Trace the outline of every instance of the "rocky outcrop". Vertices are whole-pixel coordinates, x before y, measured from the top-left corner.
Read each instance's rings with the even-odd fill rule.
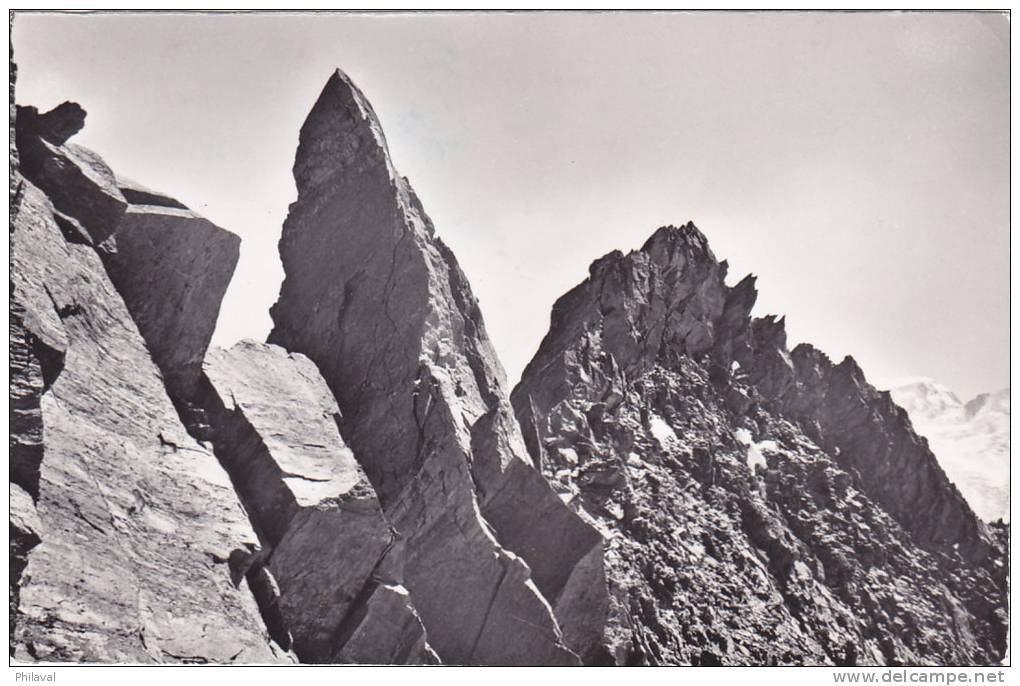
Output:
[[[18,659],[199,662],[346,661],[422,664],[437,661],[402,582],[398,558],[403,546],[384,517],[374,491],[338,433],[336,404],[311,361],[275,347],[249,343],[211,354],[204,375],[202,365],[224,293],[238,258],[239,240],[166,195],[115,175],[98,155],[66,141],[85,121],[81,107],[67,103],[42,116],[33,108],[19,108],[17,140],[26,175],[13,242],[11,321],[12,481],[12,652]],[[61,559],[76,554],[83,572],[69,581],[59,576]],[[84,435],[86,448],[74,453],[73,433]],[[79,527],[59,529],[62,521],[78,518]]]
[[[179,405],[191,397],[201,374],[202,360],[214,330],[220,305],[238,259],[240,239],[188,209],[179,201],[116,176],[97,154],[66,141],[84,125],[85,113],[76,103],[65,103],[42,116],[32,107],[19,107],[18,140],[25,176],[48,194],[57,208],[56,220],[68,241],[98,246],[106,271],[132,316],[162,374],[172,399]]]
[[[18,108],[17,117],[17,130],[19,135],[41,137],[55,146],[62,146],[74,135],[84,127],[86,112],[78,103],[65,102],[46,113],[40,114],[36,108],[32,106]]]
[[[221,303],[239,257],[240,240],[236,235],[218,227],[174,200],[150,191],[139,191],[137,186],[122,183],[117,186],[131,202],[112,236],[104,246],[104,261],[107,271],[146,341],[154,361],[160,368],[171,396],[178,404],[194,395],[201,374],[203,358],[214,331]]]
[[[48,116],[20,113],[17,141],[21,166],[13,170],[17,212],[12,212],[10,289],[11,433],[11,533],[10,652],[16,660],[167,662],[288,662],[292,659],[270,640],[249,587],[237,570],[251,559],[258,543],[227,477],[211,452],[187,436],[140,334],[91,244],[113,232],[126,206],[106,165],[93,153],[64,142],[80,125],[80,109],[63,105]]]
[[[84,112],[74,103],[64,103],[48,113],[39,116],[34,108],[19,107],[16,130],[16,141],[20,159],[20,170],[24,177],[44,192],[56,211],[55,215],[58,225],[71,242],[82,242],[99,245],[114,232],[127,208],[127,202],[117,187],[115,175],[100,157],[90,150],[66,141],[66,136],[75,127],[67,122],[68,114],[81,113],[79,118],[71,120],[80,129],[84,119]]]
[[[10,347],[10,653],[16,661],[428,664],[990,664],[1006,650],[1007,525],[980,523],[889,395],[874,390],[851,357],[837,364],[809,345],[788,349],[783,319],[750,316],[757,295],[753,276],[727,287],[727,271],[694,225],[660,228],[638,252],[609,254],[593,264],[588,279],[555,303],[551,330],[511,396],[466,277],[390,158],[378,119],[362,93],[339,71],[332,75],[302,128],[293,173],[299,189],[279,242],[285,273],[269,343],[242,342],[227,350],[207,350],[224,292],[238,258],[238,239],[167,195],[115,175],[98,155],[69,141],[84,123],[85,111],[69,102],[41,115],[34,107],[14,108],[12,63]]]
[[[599,567],[601,538],[597,531],[565,506],[533,469],[506,397],[506,383],[465,278],[449,250],[442,244],[409,183],[394,170],[379,122],[366,99],[339,70],[329,80],[303,126],[294,169],[299,194],[285,223],[280,246],[286,277],[272,313],[275,325],[269,341],[308,356],[318,366],[343,411],[342,432],[376,489],[390,521],[404,538],[404,580],[433,646],[443,662],[495,664],[573,664],[590,646],[564,644],[564,633],[550,607],[598,596],[597,587],[586,594],[572,585],[589,576],[574,574],[580,564]],[[604,598],[585,607],[564,608],[561,616],[581,621],[608,601]]]
[[[916,435],[905,411],[896,405],[887,392],[881,392],[868,384],[855,360],[849,356],[836,365],[811,345],[801,344],[793,350],[794,381],[783,393],[771,399],[779,408],[805,428],[809,436],[828,452],[836,455],[845,469],[854,471],[867,493],[909,531],[921,547],[951,555],[957,551],[970,561],[980,563],[992,553],[991,536],[954,485],[948,479],[924,440]]]
[[[610,254],[592,264],[589,278],[555,303],[549,332],[511,397],[531,451],[558,489],[612,532],[605,565],[614,603],[600,640],[616,663],[676,664],[988,664],[999,660],[1005,647],[1005,576],[1003,540],[981,526],[912,429],[904,413],[869,385],[852,359],[835,366],[807,346],[788,352],[781,320],[749,318],[756,295],[752,276],[726,287],[726,263],[717,261],[700,232],[691,225],[659,229],[638,252]]]
[[[293,641],[294,651],[303,662],[351,662],[421,664],[433,661],[422,627],[386,557],[398,542],[382,512],[374,491],[338,431],[339,412],[336,403],[313,363],[301,354],[290,354],[278,347],[244,340],[229,350],[211,350],[205,364],[205,385],[196,403],[205,410],[211,438],[261,537],[260,573],[271,575],[278,593],[272,603],[279,613],[281,642]]]
[[[68,243],[59,231],[47,196],[27,181],[12,237],[12,302],[19,311],[24,350],[45,350],[13,368],[13,387],[31,389],[24,397],[32,419],[25,437],[11,435],[32,461],[12,477],[28,497],[12,498],[12,521],[24,565],[18,585],[10,648],[17,659],[154,662],[272,662],[287,658],[270,643],[246,582],[231,583],[232,560],[247,558],[257,542],[226,476],[213,455],[190,438],[182,426],[134,324],[91,247]]]

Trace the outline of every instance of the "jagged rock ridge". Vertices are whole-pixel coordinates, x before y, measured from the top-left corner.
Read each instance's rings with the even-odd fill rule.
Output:
[[[619,661],[675,664],[990,664],[1002,657],[1006,636],[1004,531],[987,529],[974,515],[911,428],[905,413],[869,385],[851,358],[836,365],[808,345],[787,351],[782,319],[749,317],[756,295],[753,276],[726,287],[727,264],[716,260],[702,234],[690,224],[659,229],[638,252],[609,254],[592,264],[589,278],[555,303],[550,330],[511,396],[533,456],[560,491],[612,531],[606,561],[615,613],[602,638]]]
[[[591,602],[602,590],[600,533],[562,504],[531,464],[508,402],[506,381],[465,278],[449,249],[440,241],[409,183],[395,172],[378,119],[364,95],[338,70],[329,80],[303,126],[293,172],[299,191],[285,224],[280,249],[286,276],[272,314],[275,323],[269,341],[308,356],[319,368],[340,404],[343,434],[377,490],[387,515],[404,540],[405,583],[437,653],[446,662],[494,664],[574,664],[593,649],[584,629],[604,608],[606,600]]]
[[[238,239],[170,197],[118,176],[94,153],[68,141],[84,124],[85,110],[70,102],[46,113],[15,107],[12,69],[10,385],[11,409],[11,655],[18,660],[166,662],[290,662],[552,664],[990,663],[1002,656],[1007,625],[1005,527],[980,523],[891,399],[870,386],[852,358],[836,364],[808,345],[788,350],[782,320],[749,317],[756,295],[752,276],[728,288],[725,272],[694,225],[659,230],[639,252],[610,254],[592,264],[590,278],[556,303],[550,333],[511,396],[466,279],[409,185],[394,169],[378,119],[362,93],[339,71],[330,78],[303,127],[293,172],[299,189],[279,243],[286,274],[269,341],[206,352],[224,291],[238,259]]]

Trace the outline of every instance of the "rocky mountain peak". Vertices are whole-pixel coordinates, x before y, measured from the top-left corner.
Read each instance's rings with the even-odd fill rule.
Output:
[[[392,164],[382,127],[371,105],[351,79],[341,69],[336,69],[330,76],[301,128],[294,170],[294,177],[300,193],[329,180],[335,175],[345,172],[367,174],[386,174],[380,180],[393,181],[397,176]]]
[[[849,355],[837,364],[808,343],[788,350],[784,318],[749,316],[757,295],[753,275],[727,287],[725,262],[716,261],[702,232],[689,225],[659,228],[638,252],[609,254],[594,263],[587,279],[556,302],[548,333],[511,396],[532,457],[553,482],[613,534],[608,558],[610,593],[626,597],[643,625],[657,627],[630,643],[609,632],[603,638],[624,660],[705,664],[784,661],[783,651],[837,664],[962,659],[962,655],[996,655],[1004,644],[1004,617],[987,613],[1004,591],[1003,542],[979,521],[910,424],[905,412],[869,384],[859,364]],[[952,607],[965,607],[967,629],[940,645],[905,640],[887,614],[863,598],[884,592],[874,583],[883,575],[913,579],[919,588],[938,578]],[[762,559],[787,619],[778,618],[755,639],[748,635],[736,640],[720,629],[734,611],[747,623],[746,609],[768,594],[741,560]],[[943,626],[962,617],[938,600],[920,594],[897,601],[896,613],[909,626]],[[690,605],[712,605],[714,612],[691,617]],[[804,626],[813,639],[800,643]]]
[[[709,248],[707,239],[691,220],[679,227],[672,225],[662,226],[650,236],[639,251],[649,255],[654,262],[665,268],[671,266],[682,267],[686,261],[707,260],[716,261]]]
[[[734,359],[749,359],[750,314],[757,297],[756,278],[749,274],[732,287],[725,284],[729,264],[716,258],[703,234],[691,221],[679,227],[667,225],[656,230],[640,249],[626,254],[616,250],[593,262],[587,279],[553,304],[551,329],[524,374],[525,378],[539,371],[566,387],[576,382],[573,373],[582,368],[586,376],[613,377],[620,381],[645,373],[657,364],[669,364],[687,356],[698,359],[708,354],[713,372],[728,377]],[[580,335],[588,344],[576,351],[574,345]],[[533,435],[525,426],[525,437]],[[543,407],[543,399],[534,399]]]
[[[575,663],[600,649],[592,630],[608,602],[600,579],[602,536],[562,502],[532,465],[508,400],[505,378],[467,280],[449,249],[437,238],[431,222],[407,180],[395,173],[378,120],[366,98],[339,70],[332,75],[302,127],[294,174],[300,192],[288,215],[279,246],[286,276],[272,313],[274,325],[269,341],[313,360],[339,404],[343,434],[378,494],[385,512],[405,543],[396,563],[434,649],[442,660],[460,663]]]

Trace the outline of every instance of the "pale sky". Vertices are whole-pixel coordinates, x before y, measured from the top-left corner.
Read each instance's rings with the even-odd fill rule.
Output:
[[[808,340],[836,359],[852,353],[872,380],[915,375],[934,377],[965,398],[1009,384],[1009,23],[1003,15],[890,13],[507,14],[17,15],[13,30],[19,101],[45,110],[70,99],[88,110],[87,126],[74,140],[99,152],[116,172],[171,195],[243,238],[240,262],[223,305],[214,342],[225,346],[243,337],[265,339],[282,272],[276,248],[288,204],[297,197],[291,173],[300,125],[334,67],[342,67],[370,99],[383,124],[397,169],[409,177],[444,240],[451,246],[470,280],[512,384],[546,333],[552,302],[586,277],[588,264],[610,250],[637,248],[659,225],[696,221],[719,258],[729,259],[731,284],[749,271],[759,275],[757,314],[786,314],[791,343]]]

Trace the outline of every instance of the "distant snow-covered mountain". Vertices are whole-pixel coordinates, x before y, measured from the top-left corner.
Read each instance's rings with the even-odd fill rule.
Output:
[[[917,433],[927,438],[932,449],[949,478],[954,481],[977,515],[986,521],[1009,520],[1009,501],[1010,397],[1008,388],[992,393],[981,394],[964,404],[949,388],[931,379],[915,378],[893,380],[888,386],[894,401],[908,412]]]

